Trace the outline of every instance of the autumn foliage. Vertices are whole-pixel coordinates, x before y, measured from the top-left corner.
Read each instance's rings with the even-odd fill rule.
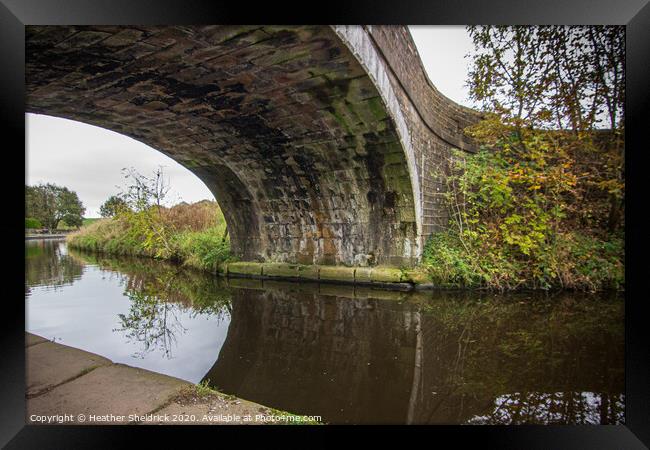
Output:
[[[620,27],[469,27],[476,49],[469,81],[472,97],[484,107],[485,119],[466,130],[480,148],[476,155],[455,151],[447,172],[447,197],[450,219],[448,230],[433,235],[425,250],[424,261],[436,283],[442,284],[485,287],[499,289],[560,287],[592,290],[622,287],[624,282],[624,68],[624,30]]]

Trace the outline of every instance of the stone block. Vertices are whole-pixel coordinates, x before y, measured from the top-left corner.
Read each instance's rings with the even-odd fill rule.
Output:
[[[228,274],[239,275],[258,276],[262,276],[262,264],[254,262],[235,262],[228,264]]]
[[[49,340],[45,338],[44,338],[30,333],[26,333],[25,346],[27,347],[38,344],[46,342],[49,342]]]
[[[300,278],[312,280],[319,280],[319,266],[315,265],[298,265],[298,273]]]
[[[372,280],[371,276],[372,272],[372,268],[370,267],[357,267],[355,273],[355,282],[360,283],[370,283]]]
[[[262,274],[265,276],[274,277],[293,278],[297,278],[299,275],[298,269],[298,265],[294,264],[276,263],[264,263],[262,266]]]
[[[371,277],[373,282],[392,283],[398,283],[402,281],[401,278],[402,273],[400,269],[389,267],[375,267],[372,269],[372,273]]]
[[[146,414],[163,406],[185,386],[190,384],[179,379],[137,368],[115,364],[97,368],[88,373],[58,387],[27,402],[27,416],[35,415],[48,415],[70,413],[77,415],[83,412],[87,420],[84,424],[102,424],[102,416],[110,415],[123,416],[123,420],[112,420],[111,423],[127,423],[129,415],[135,414],[140,415]],[[96,416],[94,421],[92,416]]]
[[[98,367],[111,364],[110,360],[95,354],[71,347],[51,342],[44,342],[37,345],[32,345],[26,349],[26,390],[28,395],[36,395]]]
[[[320,266],[319,275],[319,280],[343,281],[354,282],[355,278],[354,279],[355,267],[333,266]]]

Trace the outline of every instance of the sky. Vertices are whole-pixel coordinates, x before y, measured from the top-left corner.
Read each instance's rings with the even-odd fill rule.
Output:
[[[42,115],[26,114],[26,183],[30,185],[41,183],[53,183],[75,191],[86,208],[85,217],[99,217],[99,208],[107,198],[121,191],[125,185],[122,168],[132,168],[145,175],[150,175],[161,165],[171,188],[169,197],[172,203],[181,201],[194,202],[204,199],[215,199],[207,187],[192,173],[171,159],[147,145],[115,132],[74,121]],[[472,48],[471,41],[463,26],[409,26],[410,30],[426,71],[431,81],[442,94],[459,103],[469,106],[468,91],[465,85],[469,61],[465,57]]]

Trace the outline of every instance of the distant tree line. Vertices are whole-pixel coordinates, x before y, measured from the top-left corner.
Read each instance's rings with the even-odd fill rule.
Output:
[[[57,229],[62,222],[71,227],[80,227],[83,222],[83,217],[85,209],[76,192],[72,191],[67,188],[50,183],[44,184],[41,183],[35,186],[25,186],[26,195],[25,199],[26,215],[26,219],[25,224],[27,228],[38,228],[43,227],[53,230]]]

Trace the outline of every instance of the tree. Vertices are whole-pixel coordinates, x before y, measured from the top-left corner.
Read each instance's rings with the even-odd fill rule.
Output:
[[[125,201],[127,206],[124,217],[133,232],[142,238],[142,244],[145,249],[151,251],[155,250],[155,257],[170,257],[174,252],[173,246],[171,242],[171,229],[163,217],[163,205],[170,190],[169,180],[165,180],[162,167],[158,167],[151,178],[141,174],[132,168],[122,170],[124,177],[131,181],[120,195]]]
[[[563,161],[580,181],[574,190],[573,215],[579,225],[605,229],[611,233],[621,229],[623,216],[624,188],[625,37],[624,26],[469,26],[468,30],[475,47],[472,57],[473,66],[468,82],[471,98],[483,106],[486,111],[497,114],[502,124],[511,126],[516,139],[510,142],[511,151],[519,155],[529,154],[530,150],[525,146],[521,130],[565,130],[569,132],[544,136],[556,141],[555,147],[565,151],[570,161]],[[490,145],[497,140],[494,135]]]
[[[127,203],[122,196],[118,195],[112,195],[101,205],[100,210],[100,215],[103,217],[113,217],[120,213],[128,208]]]
[[[612,130],[624,128],[625,88],[625,37],[624,26],[469,26],[468,30],[475,47],[472,57],[473,66],[469,80],[470,96],[488,111],[500,112],[515,120],[537,127],[568,129],[578,132],[605,126]]]
[[[591,289],[621,286],[624,281],[622,226],[624,189],[624,169],[623,165],[625,56],[623,27],[509,26],[469,26],[468,30],[474,44],[468,83],[471,98],[483,107],[485,119],[465,130],[478,143],[479,151],[474,155],[453,151],[446,179],[450,221],[448,230],[433,236],[423,255],[436,281],[459,285],[485,285],[498,289],[525,287],[565,287]]]
[[[67,225],[79,227],[83,222],[83,216],[85,209],[76,192],[70,191],[68,188],[49,183],[35,186],[26,186],[26,209],[27,217],[35,218],[39,221],[46,227],[52,230],[56,229],[61,221],[65,222]]]

